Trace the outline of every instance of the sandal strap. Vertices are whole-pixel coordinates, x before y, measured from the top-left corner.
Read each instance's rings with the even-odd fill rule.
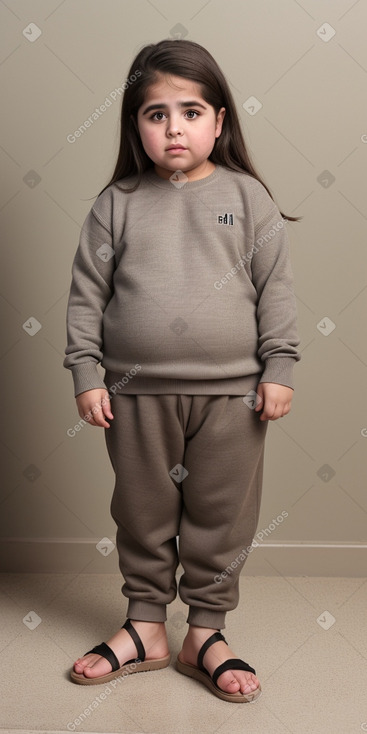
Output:
[[[114,672],[120,668],[120,664],[115,654],[111,648],[103,641],[102,643],[96,646],[91,650],[88,651],[85,655],[89,653],[95,653],[100,655],[108,660],[112,667],[112,672]]]
[[[218,641],[223,641],[228,644],[225,639],[223,635],[218,631],[218,632],[212,634],[204,643],[200,649],[197,660],[197,665],[200,670],[207,672],[203,664],[203,659],[206,652],[209,647]]]
[[[222,664],[217,667],[211,676],[215,686],[219,677],[222,673],[228,670],[239,670],[248,671],[256,675],[256,671],[244,661],[239,659],[229,659]]]
[[[131,623],[128,618],[122,628],[126,629],[132,638],[135,644],[137,650],[138,656],[135,661],[139,661],[143,662],[145,659],[145,655],[146,655],[144,646],[141,639],[139,635]],[[131,662],[133,661],[128,661]]]

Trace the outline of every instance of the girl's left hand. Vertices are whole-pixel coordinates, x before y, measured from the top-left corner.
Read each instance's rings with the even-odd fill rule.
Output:
[[[264,382],[258,384],[256,391],[261,400],[255,408],[256,413],[262,410],[260,417],[261,421],[270,420],[275,420],[286,415],[290,412],[293,393],[294,392],[292,388],[275,383],[270,383]]]

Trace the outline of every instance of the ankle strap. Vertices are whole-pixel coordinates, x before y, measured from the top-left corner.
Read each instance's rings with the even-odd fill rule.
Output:
[[[203,659],[206,652],[209,647],[218,641],[223,641],[228,644],[223,636],[220,632],[216,632],[211,635],[202,646],[198,654],[197,664],[200,670],[205,670],[203,663]]]
[[[137,659],[143,662],[145,659],[145,655],[146,655],[144,646],[141,639],[139,635],[128,618],[122,628],[126,629],[132,638],[135,644],[138,654],[136,659]]]

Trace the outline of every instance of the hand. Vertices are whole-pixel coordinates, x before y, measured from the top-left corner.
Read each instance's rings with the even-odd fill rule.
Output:
[[[288,414],[291,408],[291,402],[293,395],[293,389],[276,383],[270,383],[264,382],[258,384],[256,391],[261,400],[255,409],[256,412],[263,411],[260,416],[260,420],[275,420]]]
[[[110,419],[114,417],[111,411],[109,393],[104,389],[92,389],[79,394],[76,398],[79,416],[87,421],[90,425],[108,428],[110,427],[109,423],[105,420],[105,416]]]

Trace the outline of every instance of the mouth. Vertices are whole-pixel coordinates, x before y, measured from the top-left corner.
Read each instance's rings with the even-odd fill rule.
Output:
[[[176,145],[172,144],[174,145],[169,146],[166,150],[167,151],[176,151],[185,150],[187,149],[183,146],[178,144]]]

